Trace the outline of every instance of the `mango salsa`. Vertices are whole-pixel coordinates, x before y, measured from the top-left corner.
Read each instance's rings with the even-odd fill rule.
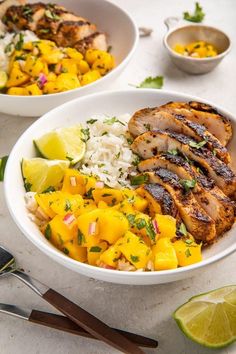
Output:
[[[211,44],[201,40],[200,41],[192,42],[186,45],[177,43],[173,48],[173,50],[177,53],[185,56],[189,56],[195,58],[203,58],[214,57],[218,55],[218,51],[215,46]]]

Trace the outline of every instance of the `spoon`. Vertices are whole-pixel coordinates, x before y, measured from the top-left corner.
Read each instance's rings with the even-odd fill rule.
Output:
[[[71,320],[95,337],[126,354],[144,354],[144,352],[135,344],[120,333],[111,328],[91,314],[86,311],[57,292],[21,271],[17,269],[16,263],[15,259],[11,253],[1,246],[0,247],[0,277],[11,275],[17,278],[23,282],[37,294],[65,315]]]

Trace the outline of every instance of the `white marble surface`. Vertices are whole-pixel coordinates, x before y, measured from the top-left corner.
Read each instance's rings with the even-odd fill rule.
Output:
[[[3,195],[3,186],[0,184],[0,243],[12,250],[21,266],[28,272],[65,295],[112,326],[125,329],[159,339],[159,350],[146,350],[147,353],[174,354],[210,354],[215,352],[197,345],[185,338],[179,330],[171,316],[172,312],[181,304],[193,295],[226,285],[236,283],[236,258],[235,254],[208,268],[203,270],[201,274],[191,279],[165,285],[141,287],[114,285],[93,280],[73,273],[49,259],[31,244],[21,233],[14,224],[7,211]],[[141,39],[136,55],[118,82],[113,84],[112,88],[127,88],[129,84],[136,84],[143,80],[147,75],[164,75],[165,81],[164,88],[197,95],[221,105],[236,115],[235,87],[236,77],[235,63],[236,57],[235,41],[236,35],[235,19],[236,7],[236,0],[200,0],[207,15],[205,22],[220,27],[230,35],[233,45],[231,53],[214,72],[203,76],[189,76],[178,71],[170,62],[162,46],[162,38],[165,32],[163,21],[169,15],[181,15],[182,11],[193,9],[193,2],[185,0],[112,0],[122,6],[132,14],[139,25],[152,27],[154,32],[151,38]],[[118,352],[101,343],[33,325],[4,315],[0,315],[0,354],[45,354],[49,353],[62,354],[114,354]],[[13,303],[32,309],[51,310],[51,308],[15,279],[1,279],[0,292],[0,302]],[[4,116],[0,114],[0,156],[8,154],[18,137],[35,120],[27,118]],[[236,354],[236,345],[217,352],[221,354]]]

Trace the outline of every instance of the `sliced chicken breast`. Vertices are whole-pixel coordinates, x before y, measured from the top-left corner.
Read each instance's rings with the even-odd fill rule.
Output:
[[[82,40],[78,41],[74,46],[76,49],[82,53],[84,53],[87,51],[85,50],[91,49],[91,48],[100,50],[107,51],[108,47],[106,37],[104,33],[101,33],[97,32],[87,37]]]
[[[216,236],[215,222],[209,216],[198,203],[191,192],[186,192],[182,185],[178,176],[172,172],[162,168],[158,168],[153,172],[146,172],[149,176],[151,183],[157,183],[163,186],[170,194],[175,202],[176,206],[178,209],[181,217],[186,226],[187,230],[193,235],[196,240],[201,241],[205,243],[211,243],[215,240]]]
[[[208,174],[222,190],[227,196],[233,195],[236,189],[236,177],[231,168],[217,158],[207,149],[203,147],[199,148],[192,147],[191,143],[192,139],[180,134],[163,131],[159,131],[149,131],[137,137],[131,145],[133,152],[145,159],[153,157],[161,153],[165,153],[169,150],[178,150],[183,155],[196,162],[206,170]]]
[[[159,107],[160,110],[166,109],[170,112],[174,112],[181,115],[185,116],[189,120],[195,123],[197,123],[205,126],[207,130],[213,134],[221,143],[224,146],[226,146],[232,136],[232,127],[230,122],[228,118],[222,115],[216,110],[212,107],[206,104],[199,102],[191,102],[187,103],[183,102],[171,102]]]
[[[198,142],[202,143],[216,154],[217,158],[218,157],[226,163],[230,163],[230,156],[226,148],[222,145],[218,139],[209,132],[208,132],[204,126],[193,122],[187,119],[182,115],[173,112],[171,113],[164,110],[162,111],[157,108],[151,109],[142,109],[138,111],[133,115],[128,124],[129,130],[133,136],[137,136],[145,132],[145,131],[158,129],[161,130],[166,130],[186,135],[194,139]]]
[[[219,236],[231,228],[234,222],[234,214],[235,206],[233,202],[227,197],[224,194],[219,188],[213,185],[211,188],[204,188],[202,182],[205,177],[191,167],[185,159],[180,156],[177,156],[169,154],[165,154],[140,162],[139,169],[142,172],[155,170],[157,168],[164,168],[176,174],[183,181],[189,181],[194,180],[196,183],[192,191],[197,201],[206,212],[215,222],[217,236]],[[205,181],[205,186],[208,182],[209,181]]]

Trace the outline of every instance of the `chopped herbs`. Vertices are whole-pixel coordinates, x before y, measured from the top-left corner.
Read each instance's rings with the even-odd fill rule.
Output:
[[[107,135],[109,133],[106,131],[102,133],[102,136]]]
[[[138,166],[138,165],[142,159],[137,155],[136,154],[133,161],[132,162],[133,167],[134,166]]]
[[[174,149],[166,151],[169,152],[167,153],[175,156],[178,155],[178,150],[177,149]]]
[[[87,142],[90,138],[90,132],[89,128],[85,128],[87,129],[81,129],[82,135],[83,133],[83,138],[81,139],[83,142]]]
[[[67,199],[66,198],[65,204],[65,208],[64,209],[67,213],[67,211],[71,211],[72,210],[72,206],[70,201]]]
[[[48,193],[56,191],[54,190],[56,189],[52,186],[50,186],[41,193]]]
[[[4,179],[4,174],[6,165],[8,158],[8,156],[5,156],[1,158],[0,161],[0,181],[3,181]]]
[[[138,88],[148,88],[161,89],[163,86],[164,79],[163,76],[158,76],[154,77],[147,77],[141,84],[136,87]]]
[[[150,223],[146,223],[146,231],[149,237],[152,241],[155,241],[155,237],[156,235],[152,222],[148,222]]]
[[[101,252],[102,248],[98,246],[94,246],[90,248],[89,252],[98,252],[96,253]]]
[[[4,50],[4,53],[7,54],[12,52],[14,44],[12,43],[8,43],[10,44],[7,44]]]
[[[184,12],[183,14],[183,18],[188,21],[197,23],[202,22],[205,16],[205,13],[204,13],[202,8],[197,1],[195,4],[195,10],[193,14],[191,14],[188,12]]]
[[[112,196],[112,194],[106,193],[105,193],[101,195],[103,196],[101,197],[107,197]]]
[[[63,250],[63,251],[67,256],[69,254],[69,250],[68,249],[64,247]]]
[[[186,227],[184,223],[181,223],[179,229],[179,231],[182,235],[187,236],[187,231]]]
[[[185,254],[187,258],[191,256],[191,253],[188,247],[185,252]]]
[[[149,176],[147,175],[139,175],[135,176],[131,176],[130,178],[130,181],[131,185],[139,185],[147,183],[149,180]]]
[[[187,245],[190,245],[194,242],[190,239],[187,239],[184,241]]]
[[[93,197],[92,193],[94,189],[95,188],[90,188],[86,194],[85,196],[90,199],[93,199]]]
[[[69,156],[66,156],[66,159],[70,161],[73,161],[75,159]]]
[[[137,263],[139,261],[139,257],[138,256],[130,255],[131,261],[135,263]]]
[[[194,141],[190,141],[189,143],[189,147],[190,146],[194,148],[199,149],[204,146],[207,142],[206,140],[203,140],[198,143]]]
[[[55,20],[60,20],[60,17],[52,11],[48,9],[45,11],[45,16],[50,19]]]
[[[24,182],[24,185],[26,192],[30,192],[31,190],[32,184],[28,182]]]
[[[78,242],[79,247],[80,246],[85,242],[85,238],[83,234],[80,230],[79,228],[78,230],[77,238]]]
[[[142,218],[137,218],[139,219],[135,220],[135,224],[136,226],[139,230],[144,228],[145,226],[146,228],[146,220]]]
[[[17,50],[21,50],[24,43],[24,36],[21,32],[19,35],[19,39],[17,43],[15,45],[15,49]]]
[[[30,16],[30,18],[33,13],[33,11],[31,7],[26,5],[27,6],[23,6],[22,10],[23,16],[27,16],[26,17]]]
[[[215,157],[217,153],[216,149],[213,149],[212,153]]]
[[[88,124],[92,124],[91,125],[95,123],[96,121],[97,123],[97,119],[91,119],[85,122]]]
[[[127,138],[127,142],[130,146],[133,142],[133,139],[131,138]]]
[[[38,32],[45,34],[50,32],[50,29],[48,28],[43,28],[38,30],[40,31]]]
[[[134,226],[135,224],[135,215],[133,214],[129,214],[126,216],[129,222],[130,226]]]
[[[111,117],[113,118],[108,118],[104,120],[104,123],[109,125],[113,125],[115,123],[119,123],[124,126],[126,125],[115,117]]]
[[[121,153],[119,151],[115,156],[116,159],[119,159]]]
[[[190,190],[190,189],[194,188],[196,184],[196,180],[192,179],[193,180],[187,180],[183,179],[181,180],[180,181],[180,182],[183,187],[185,191],[185,192],[189,192]]]
[[[50,224],[47,224],[45,231],[45,236],[47,240],[50,240],[52,233]]]

